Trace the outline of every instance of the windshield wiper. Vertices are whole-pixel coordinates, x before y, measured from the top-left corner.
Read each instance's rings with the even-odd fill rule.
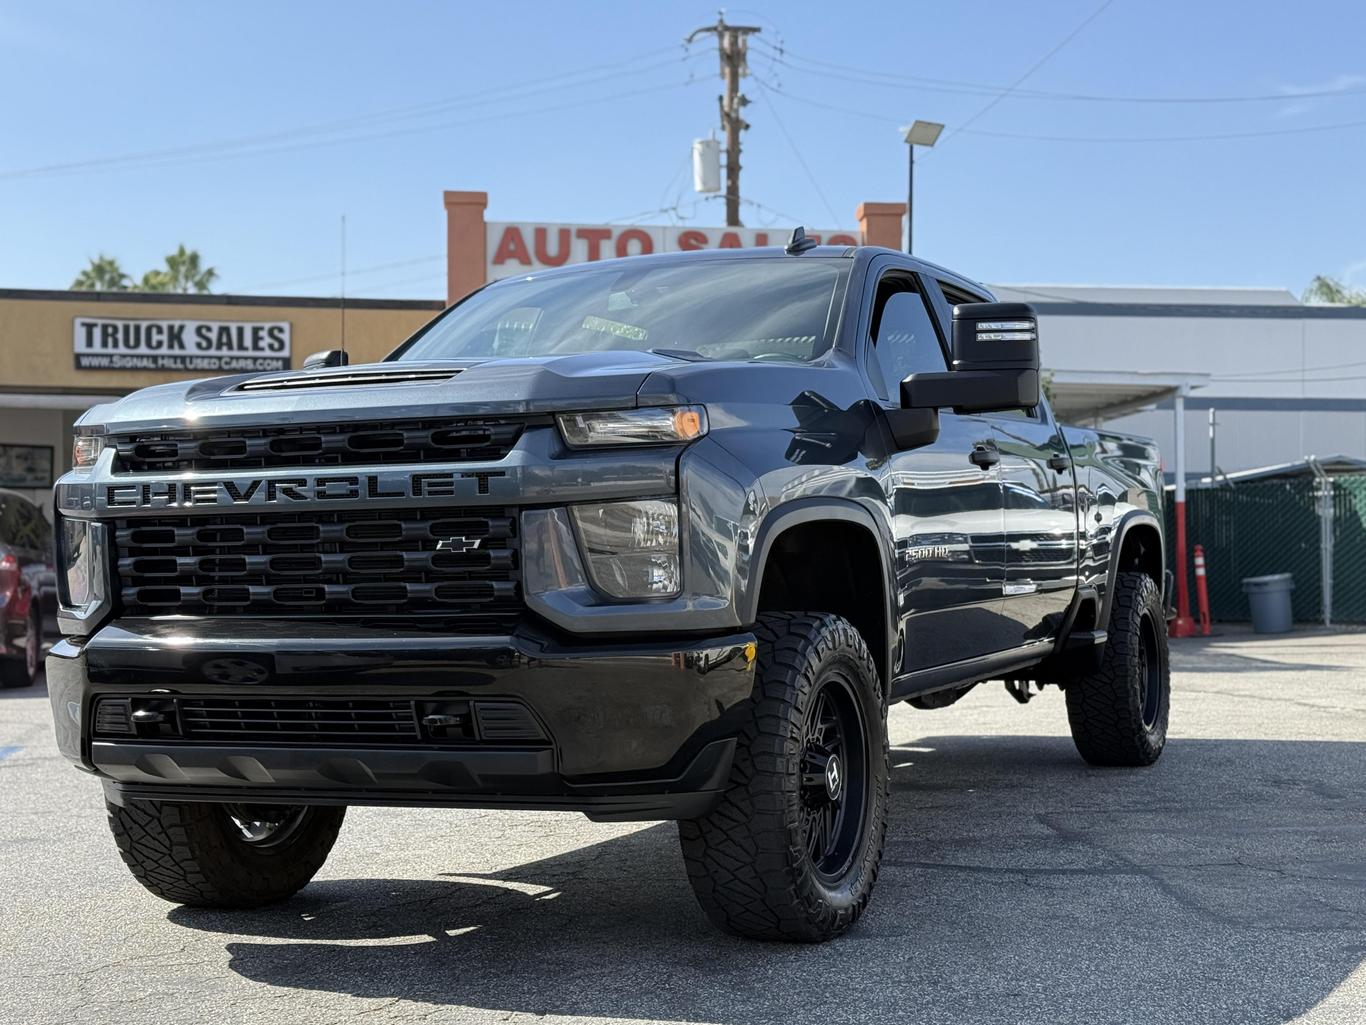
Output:
[[[711,358],[693,350],[670,348],[653,348],[646,351],[654,354],[690,362],[703,361],[710,361]]]

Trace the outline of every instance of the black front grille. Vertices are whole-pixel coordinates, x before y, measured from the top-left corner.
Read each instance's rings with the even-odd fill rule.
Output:
[[[117,469],[127,473],[184,470],[229,470],[279,467],[389,464],[396,463],[496,461],[505,457],[519,439],[526,424],[523,420],[484,419],[459,421],[437,420],[233,428],[229,427],[206,431],[172,431],[117,435],[113,440],[119,456]]]
[[[178,702],[181,730],[190,739],[230,741],[298,740],[321,743],[334,742],[417,740],[420,734],[412,700],[346,700],[205,698],[201,699],[180,698]]]
[[[100,697],[95,705],[94,734],[100,738],[255,745],[270,744],[333,746],[378,745],[548,744],[546,733],[528,707],[514,700],[339,698],[283,698],[250,696],[170,697],[159,695],[142,697]]]
[[[115,524],[116,573],[124,614],[150,616],[172,614],[298,616],[348,614],[385,615],[438,615],[455,620],[464,632],[506,632],[520,613],[520,561],[515,508],[435,508],[402,510],[235,514],[119,520]]]

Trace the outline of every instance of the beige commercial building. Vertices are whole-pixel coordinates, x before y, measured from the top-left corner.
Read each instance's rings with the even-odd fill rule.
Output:
[[[15,489],[48,507],[52,481],[69,467],[72,422],[84,409],[149,385],[229,373],[297,367],[310,352],[345,346],[354,362],[379,359],[444,307],[441,301],[349,300],[343,306],[337,299],[57,291],[0,289],[0,486]]]

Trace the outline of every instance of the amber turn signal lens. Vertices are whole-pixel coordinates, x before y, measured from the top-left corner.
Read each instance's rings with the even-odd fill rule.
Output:
[[[678,438],[682,440],[692,440],[700,436],[703,432],[701,415],[696,409],[686,408],[680,408],[674,412],[673,419],[674,430]]]

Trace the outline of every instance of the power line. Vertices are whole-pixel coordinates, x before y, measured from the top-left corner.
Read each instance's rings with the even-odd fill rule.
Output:
[[[1105,144],[1160,143],[1198,142],[1258,138],[1336,131],[1366,127],[1366,119],[1325,125],[1237,132],[1163,136],[1059,136],[962,129],[965,134],[986,137],[1050,142]]]
[[[419,134],[524,116],[548,113],[637,97],[642,95],[685,88],[693,82],[686,81],[658,86],[631,89],[578,101],[417,126],[358,134],[337,138],[290,143],[233,152],[193,154],[145,163],[140,168],[156,168],[233,158],[259,156]],[[15,177],[31,177],[35,175],[12,172],[8,174],[0,173],[0,180]],[[81,168],[69,173],[77,173],[91,168]]]
[[[990,100],[980,109],[966,120],[948,129],[944,137],[939,140],[940,144],[959,132],[963,131],[993,109],[1008,96],[1017,87],[1037,71],[1110,6],[1115,0],[1104,0],[1099,6],[1060,41],[1013,81],[999,94]]]
[[[840,220],[806,161],[801,151],[788,131],[780,115],[768,94],[768,87],[760,80],[756,78],[766,105],[774,117],[776,123],[798,162],[831,218],[833,226],[839,227]]]
[[[861,84],[872,84],[918,91],[991,96],[1008,91],[1009,87],[996,84],[908,75],[845,65],[803,56],[786,49],[764,46],[765,55],[784,67],[803,74],[820,75]],[[1159,105],[1174,104],[1202,105],[1276,102],[1366,94],[1366,86],[1254,94],[1207,96],[1152,96],[1085,93],[1018,88],[1009,91],[1013,97],[1048,101]]]
[[[982,137],[1011,139],[1027,141],[1103,144],[1203,142],[1266,137],[1357,129],[1366,126],[1366,121],[1349,121],[1323,125],[1239,132],[1152,136],[1073,136],[1007,132],[973,129],[959,129],[965,134]],[[902,124],[903,120],[862,109],[843,106],[794,94],[767,82],[761,82],[763,86],[773,93],[798,103],[851,116],[859,117],[889,125]]]
[[[803,219],[780,211],[766,205],[750,199],[742,198],[742,203],[753,207],[759,210],[773,215],[778,221],[786,221],[789,225],[794,226],[803,223]],[[838,227],[838,223],[834,226]]]
[[[381,271],[446,260],[446,254],[442,253],[357,268],[349,268],[347,274],[351,277]],[[238,288],[233,291],[240,293],[252,292],[336,279],[336,271],[324,274],[320,274]]]
[[[623,69],[664,52],[675,51],[677,47],[663,47],[629,59],[539,78],[521,84],[482,90],[453,97],[251,136],[84,160],[45,165],[0,172],[0,180],[45,176],[122,165],[150,164],[161,166],[187,158],[211,158],[234,155],[234,151],[263,147],[301,137],[335,134],[372,124],[431,117],[467,107],[515,101],[547,93],[561,93],[566,89],[583,87],[619,78]],[[661,61],[623,73],[637,75],[693,60],[697,55],[685,54],[675,60]],[[340,140],[320,140],[320,145],[373,137],[362,135]],[[275,153],[287,147],[258,150]],[[582,78],[605,69],[610,73]],[[584,79],[565,83],[563,79]]]

